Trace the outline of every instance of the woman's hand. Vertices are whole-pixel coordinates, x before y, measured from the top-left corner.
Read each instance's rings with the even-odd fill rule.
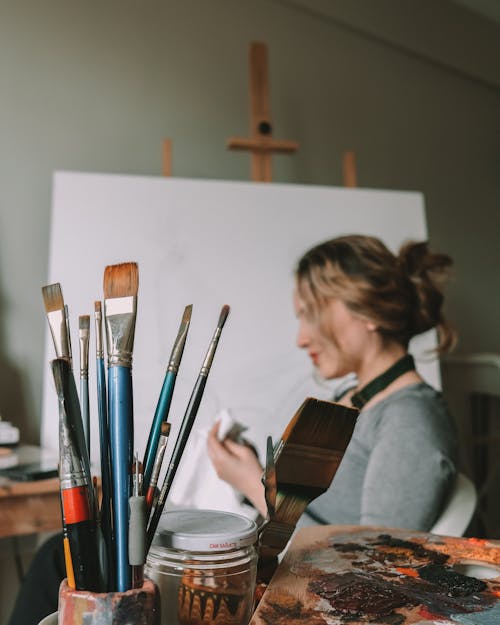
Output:
[[[209,432],[207,445],[209,455],[218,476],[246,496],[264,517],[268,513],[264,495],[264,487],[261,481],[263,470],[254,452],[250,446],[236,443],[228,438],[221,442],[217,437],[219,423],[217,422]]]

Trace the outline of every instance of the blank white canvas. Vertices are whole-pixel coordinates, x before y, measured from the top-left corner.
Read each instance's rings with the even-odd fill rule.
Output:
[[[105,265],[137,260],[139,267],[139,290],[133,366],[135,429],[135,447],[142,456],[171,350],[185,305],[193,303],[193,316],[170,413],[174,439],[223,304],[232,306],[221,340],[194,428],[209,427],[218,411],[228,409],[234,418],[248,426],[247,438],[254,442],[263,459],[267,434],[276,440],[305,397],[331,398],[332,385],[315,382],[308,356],[295,346],[297,324],[292,306],[293,268],[301,254],[315,244],[341,234],[359,233],[380,236],[393,251],[406,239],[427,239],[423,198],[420,193],[307,186],[125,176],[59,172],[54,176],[50,258],[47,283],[60,282],[70,313],[75,374],[78,382],[78,315],[89,314],[93,320],[94,300],[102,300],[102,284]],[[57,449],[58,411],[49,364],[55,353],[47,330],[45,364],[42,445]],[[437,362],[422,354],[435,346],[435,334],[431,331],[412,344],[421,374],[437,388],[440,383]],[[98,466],[99,451],[94,362],[95,342],[92,323],[90,368],[92,460]],[[214,493],[213,507],[225,507],[224,496]],[[184,462],[192,462],[188,446]]]

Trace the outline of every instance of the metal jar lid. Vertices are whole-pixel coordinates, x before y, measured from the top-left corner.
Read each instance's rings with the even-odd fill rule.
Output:
[[[257,527],[255,522],[243,516],[232,513],[212,510],[192,509],[170,511],[163,514],[152,544],[157,547],[163,547],[189,551],[207,552],[226,551],[237,549],[254,544],[257,539]]]

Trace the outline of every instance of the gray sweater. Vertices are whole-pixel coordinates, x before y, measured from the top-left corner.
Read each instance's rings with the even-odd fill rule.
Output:
[[[333,482],[328,491],[313,502],[308,509],[323,522],[331,524],[371,525],[429,530],[438,516],[456,474],[457,448],[455,429],[440,393],[425,383],[417,383],[403,388],[360,413],[350,442]]]

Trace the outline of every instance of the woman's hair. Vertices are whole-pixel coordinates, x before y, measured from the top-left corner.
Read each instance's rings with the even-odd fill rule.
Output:
[[[298,294],[311,312],[318,312],[330,298],[339,298],[352,311],[374,322],[380,335],[406,346],[412,337],[435,327],[439,334],[438,352],[443,353],[452,348],[455,342],[455,333],[443,314],[443,287],[447,280],[452,259],[444,254],[429,252],[427,242],[407,242],[395,256],[378,238],[361,235],[351,235],[336,238],[318,245],[305,253],[298,263],[296,273]]]

